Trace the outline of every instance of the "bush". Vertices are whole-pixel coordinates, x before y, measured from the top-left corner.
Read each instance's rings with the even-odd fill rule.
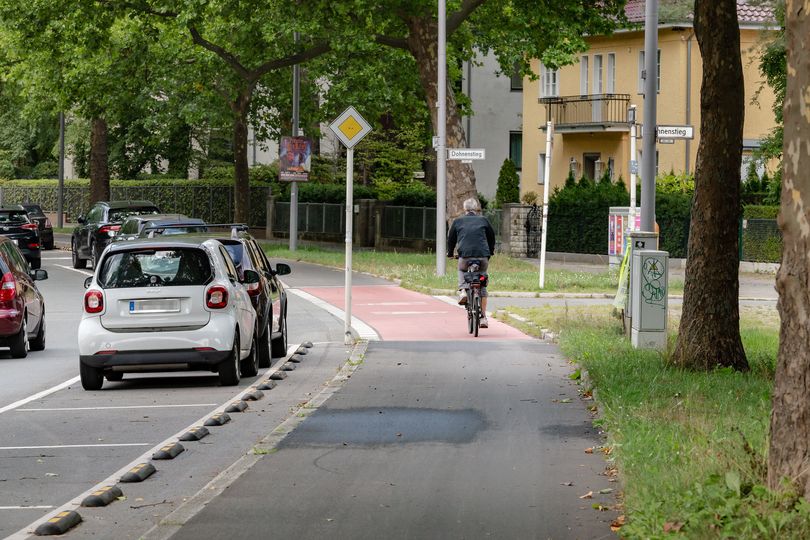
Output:
[[[0,162],[0,179],[11,179],[15,178],[15,168],[10,160],[2,159]]]
[[[45,161],[39,163],[33,167],[31,174],[33,178],[43,178],[52,179],[58,178],[58,163],[55,161]]]
[[[496,205],[501,206],[508,203],[517,203],[520,199],[520,191],[519,187],[520,181],[514,162],[507,158],[501,166],[497,183],[496,198]]]
[[[392,204],[400,206],[432,207],[436,207],[436,195],[435,191],[423,183],[419,182],[411,182],[401,186],[394,192],[394,196],[391,200]]]
[[[779,206],[761,205],[747,205],[743,207],[743,219],[776,219],[778,215],[780,207]]]
[[[201,178],[205,180],[234,180],[235,170],[233,165],[217,165],[219,166],[214,166],[203,169]]]
[[[537,192],[531,191],[526,191],[521,197],[521,202],[526,205],[533,205],[537,204],[538,196]]]
[[[277,163],[270,165],[259,165],[249,168],[249,178],[251,183],[255,182],[272,183],[278,181],[278,167]]]

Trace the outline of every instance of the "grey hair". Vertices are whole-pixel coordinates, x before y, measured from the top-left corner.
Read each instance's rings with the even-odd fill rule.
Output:
[[[477,198],[468,198],[463,203],[463,208],[465,212],[478,212],[480,209],[480,204]]]

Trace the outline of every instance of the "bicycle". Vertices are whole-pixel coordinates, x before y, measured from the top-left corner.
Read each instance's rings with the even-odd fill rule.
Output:
[[[488,282],[488,274],[479,271],[480,265],[480,261],[476,260],[472,260],[468,266],[467,270],[464,275],[465,282],[469,285],[466,289],[467,298],[466,307],[468,322],[468,332],[478,338],[480,320],[483,316],[481,305],[481,288],[487,286]]]

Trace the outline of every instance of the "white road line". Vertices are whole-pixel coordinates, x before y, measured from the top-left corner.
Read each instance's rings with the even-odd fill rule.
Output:
[[[438,314],[448,314],[454,312],[448,311],[393,311],[391,312],[372,312],[372,314],[377,315],[415,315]]]
[[[345,315],[344,311],[314,296],[299,289],[289,288],[287,292],[294,294],[310,302],[331,314],[343,322]],[[352,327],[357,331],[360,338],[365,340],[374,341],[378,341],[381,339],[378,333],[369,325],[353,316],[352,319]]]
[[[198,404],[177,404],[155,405],[111,406],[89,407],[75,407],[53,408],[20,408],[15,410],[18,412],[29,412],[52,411],[80,411],[84,410],[93,411],[105,410],[128,409],[141,409],[164,408],[198,407],[204,407],[217,406],[217,403],[200,403]]]
[[[49,260],[47,261],[54,260],[72,260],[72,257],[42,257],[42,260]]]
[[[44,509],[52,509],[54,506],[0,506],[0,510],[16,510],[37,509],[39,510]]]
[[[405,306],[422,305],[426,305],[426,302],[380,302],[376,303],[358,303],[354,305],[377,306]]]
[[[83,499],[104,486],[117,483],[122,475],[140,463],[150,460],[152,454],[167,444],[174,442],[188,430],[201,424],[211,415],[223,412],[231,402],[240,398],[245,393],[245,388],[240,388],[239,392],[219,406],[191,424],[151,448],[126,465],[83,493],[9,536],[4,540],[21,540],[30,538],[37,526],[49,520],[62,511],[78,509]],[[300,344],[296,344],[289,347],[286,356],[266,371],[261,379],[254,384],[256,386],[269,379],[270,375],[280,369],[298,348]]]
[[[80,377],[78,376],[59,384],[49,389],[40,392],[0,408],[0,414],[17,408],[30,402],[41,398],[56,392],[80,381]]]
[[[69,266],[56,264],[58,265],[54,265],[54,266],[86,275],[87,276],[92,276],[95,275],[91,272],[90,272],[83,270],[73,268]]]
[[[32,446],[12,446],[0,447],[0,450],[28,450],[51,449],[76,448],[110,447],[123,447],[144,446],[148,446],[152,443],[110,443],[106,444],[88,444],[66,445],[54,445]]]

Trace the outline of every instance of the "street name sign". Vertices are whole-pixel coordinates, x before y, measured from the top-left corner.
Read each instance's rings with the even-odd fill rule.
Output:
[[[352,148],[363,139],[368,132],[372,129],[368,122],[351,106],[335,119],[335,120],[329,127],[335,134],[346,148]]]
[[[485,149],[457,148],[449,148],[447,158],[451,160],[461,160],[465,161],[470,160],[485,160]]]
[[[657,139],[694,139],[694,128],[690,125],[659,125],[657,128]]]

